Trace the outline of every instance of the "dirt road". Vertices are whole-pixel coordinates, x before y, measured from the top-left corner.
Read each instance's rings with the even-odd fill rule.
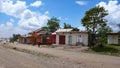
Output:
[[[84,64],[80,63],[73,62],[68,60],[57,58],[53,58],[38,56],[36,56],[29,54],[17,51],[5,48],[0,45],[0,68],[91,68],[93,67],[89,67]]]
[[[0,58],[2,54],[5,54],[5,55],[3,55],[3,58],[4,58],[4,56],[9,56],[10,54],[11,58],[10,59],[13,60],[15,58],[15,59],[23,59],[23,60],[18,60],[18,61],[16,61],[14,60],[15,61],[15,63],[18,63],[18,66],[24,66],[25,64],[28,64],[26,67],[21,67],[21,68],[27,68],[27,66],[30,68],[33,68],[34,67],[35,68],[35,66],[38,66],[36,68],[41,68],[41,67],[39,67],[39,66],[42,66],[42,68],[119,68],[120,67],[120,57],[115,57],[116,56],[98,55],[98,54],[89,54],[89,53],[82,53],[82,52],[80,52],[78,53],[78,52],[69,52],[70,51],[58,50],[53,48],[44,48],[43,46],[42,48],[39,48],[37,46],[22,45],[22,44],[9,44],[9,46],[17,47],[17,48],[28,49],[33,51],[37,51],[37,52],[46,53],[46,54],[54,55],[54,56],[58,56],[59,58],[49,59],[49,58],[41,58],[41,57],[37,58],[37,60],[35,59],[36,58],[36,56],[33,56],[31,57],[31,56],[29,56],[29,54],[22,54],[22,53],[18,53],[18,52],[10,53],[6,55],[5,53],[3,53],[1,54],[2,51],[5,51],[6,52],[6,50],[2,49],[2,51],[1,51],[1,49],[0,49]],[[12,55],[11,54],[12,54],[17,57],[13,57],[13,59],[11,59],[12,58]],[[1,62],[1,59],[0,59],[0,62]],[[14,63],[14,62],[12,61],[12,63]],[[19,61],[22,61],[19,63]],[[40,63],[40,64],[37,64],[37,63]],[[8,50],[7,52],[9,52]],[[9,57],[7,59],[9,59]],[[13,66],[14,64],[12,64]],[[16,66],[17,64],[15,64]],[[11,61],[8,61],[11,62]],[[29,64],[30,64],[30,67]],[[43,59],[41,60],[41,59]],[[24,62],[24,61],[26,61]],[[34,61],[36,61],[34,62]],[[22,65],[22,64],[24,64]],[[33,65],[31,66],[31,65]],[[32,67],[32,66],[34,66]],[[13,51],[12,51],[13,52]],[[0,64],[1,64],[1,63]],[[14,67],[15,68],[15,67]],[[18,67],[17,68],[18,68]]]

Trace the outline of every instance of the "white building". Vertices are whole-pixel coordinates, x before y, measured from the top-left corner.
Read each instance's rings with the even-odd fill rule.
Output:
[[[82,31],[73,31],[73,29],[61,29],[57,30],[54,34],[56,34],[56,43],[57,45],[61,44],[65,45],[63,44],[68,45],[83,45],[88,46],[88,32]]]
[[[108,33],[108,44],[111,44],[118,45],[119,41],[118,43],[119,38],[118,33]]]

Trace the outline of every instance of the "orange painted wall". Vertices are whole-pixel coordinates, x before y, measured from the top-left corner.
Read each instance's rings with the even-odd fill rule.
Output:
[[[19,39],[19,43],[25,43],[24,40],[26,39],[30,41],[26,43],[29,44],[37,44],[38,42],[43,43],[43,37],[42,36],[44,35],[39,35],[35,37],[31,36],[27,37],[20,37]],[[48,45],[52,44],[52,39],[51,38],[53,37],[49,36],[50,37],[45,40],[46,44],[50,44]]]
[[[42,35],[38,35],[36,38],[36,44],[38,42],[42,43]]]

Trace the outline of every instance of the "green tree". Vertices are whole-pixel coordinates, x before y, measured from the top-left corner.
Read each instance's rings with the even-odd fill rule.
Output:
[[[64,29],[74,28],[69,24],[64,23]]]
[[[10,42],[14,42],[18,40],[20,36],[21,38],[21,35],[19,34],[13,34],[13,36],[14,37],[10,38]]]
[[[59,30],[59,24],[60,20],[55,17],[52,17],[49,21],[48,19],[47,27],[49,28],[50,32],[55,32],[58,28]]]
[[[75,27],[73,27],[69,24],[64,23],[64,29],[70,29],[70,28],[74,30],[72,31],[79,31],[79,29]]]
[[[95,7],[90,9],[91,10],[86,11],[85,15],[82,19],[82,23],[84,27],[85,26],[87,30],[88,31],[93,34],[97,34],[99,29],[100,29],[105,26],[106,26],[106,23],[107,21],[104,17],[108,15],[107,11],[102,7],[98,6]]]
[[[73,28],[73,31],[79,31],[79,29],[77,28]]]
[[[91,10],[86,11],[85,15],[81,20],[83,25],[83,27],[84,25],[87,30],[91,35],[89,36],[91,36],[89,41],[89,45],[90,47],[94,46],[97,42],[96,38],[96,34],[98,34],[101,29],[102,31],[105,27],[106,26],[107,26],[106,22],[108,21],[104,18],[108,15],[108,12],[103,8],[105,7],[96,6],[96,7],[89,9]]]
[[[99,40],[102,44],[107,43],[107,33],[113,32],[112,31],[112,30],[109,26],[105,26],[101,28],[98,30],[99,37],[100,36]]]
[[[42,30],[50,32],[50,29],[46,26],[45,26],[41,28]]]

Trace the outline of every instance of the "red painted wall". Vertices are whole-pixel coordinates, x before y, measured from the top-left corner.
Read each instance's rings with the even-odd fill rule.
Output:
[[[56,35],[54,34],[51,35],[51,40],[54,45],[56,42]]]

